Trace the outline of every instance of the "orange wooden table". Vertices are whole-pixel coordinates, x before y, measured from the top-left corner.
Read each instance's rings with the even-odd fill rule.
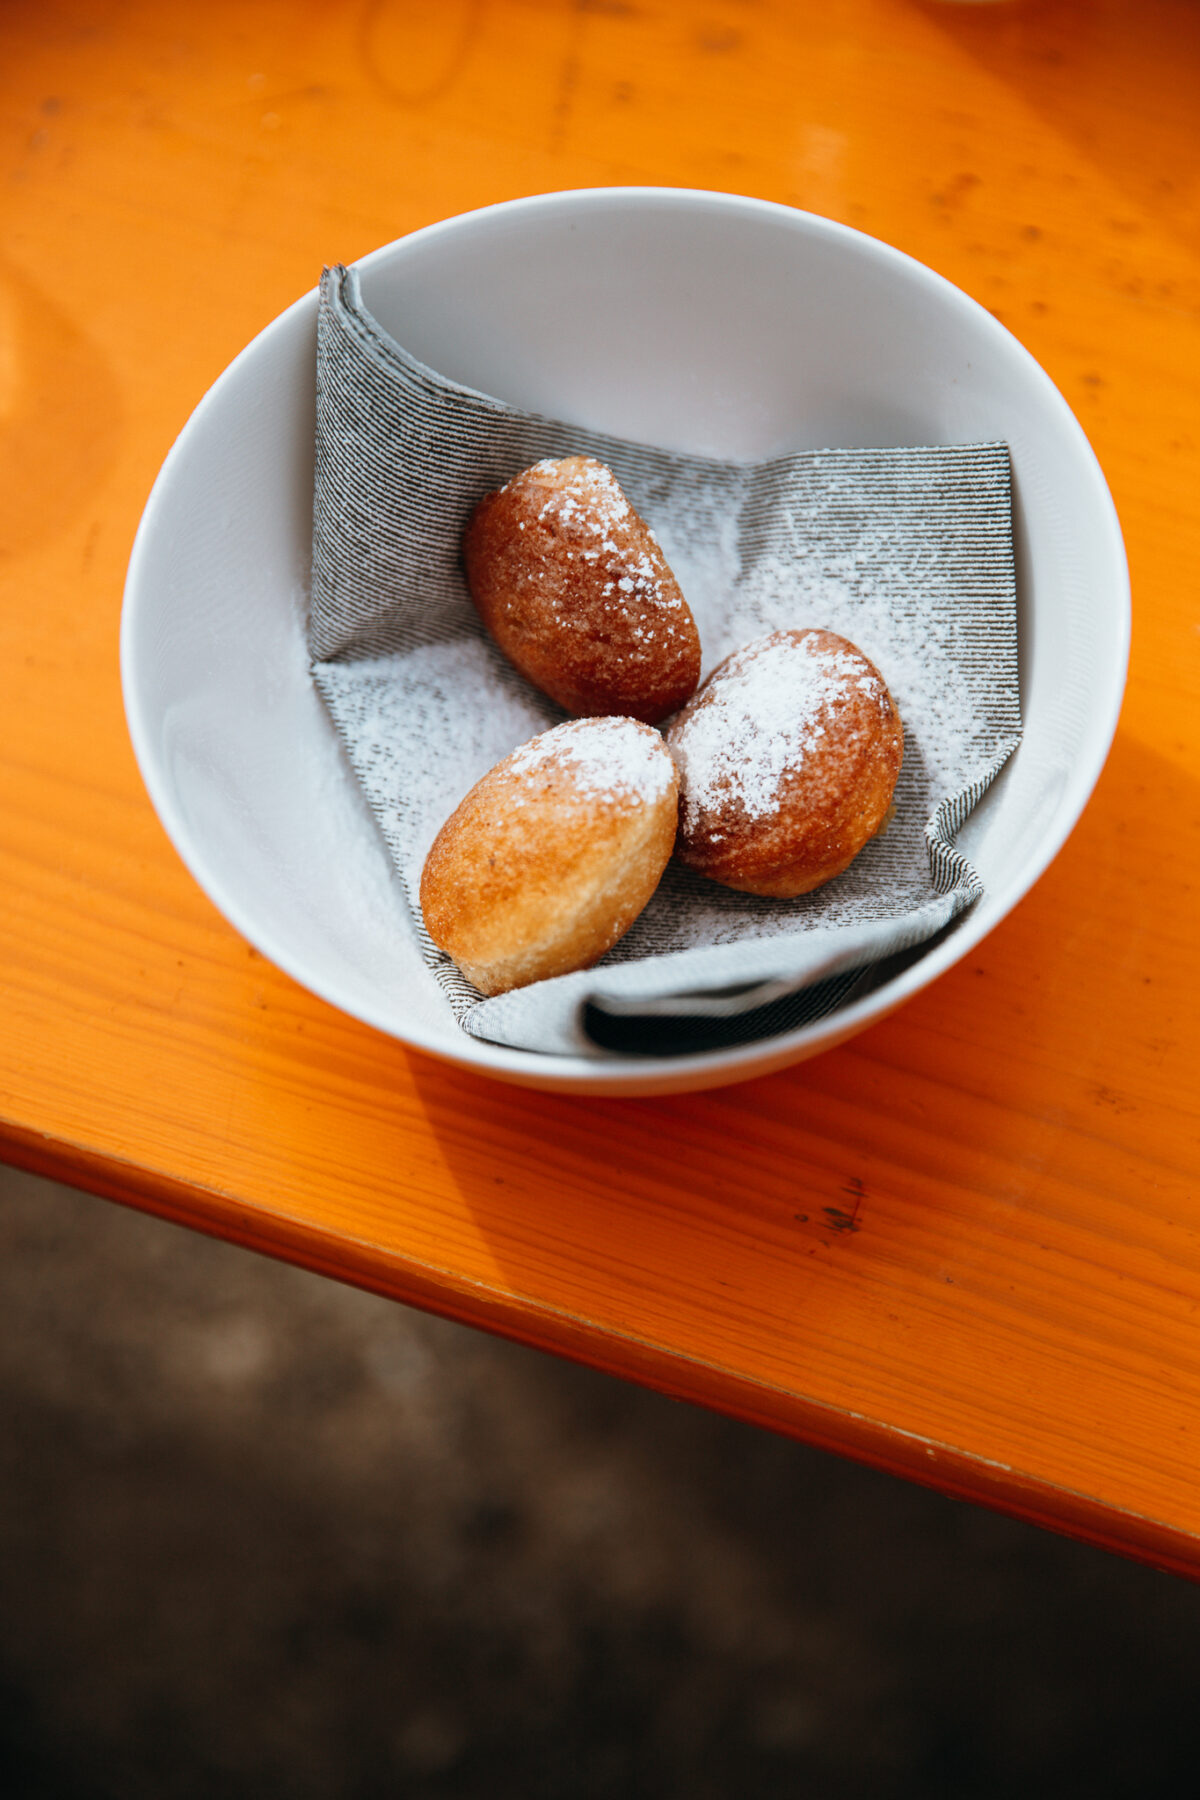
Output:
[[[1197,902],[1200,728],[1200,12],[1187,0],[1021,0],[976,7],[914,0],[452,0],[331,6],[324,0],[8,0],[0,20],[0,1146],[9,1160],[1189,1573],[1200,1573],[1200,1177]],[[1041,361],[1077,410],[1108,474],[1127,535],[1136,594],[1133,669],[1119,737],[1093,803],[1054,868],[978,953],[889,1021],[819,1061],[719,1094],[640,1102],[556,1098],[485,1083],[416,1056],[311,998],[251,951],[192,884],[157,826],[125,739],[116,642],[124,565],[152,477],[196,400],[241,346],[336,260],[348,260],[438,217],[525,192],[626,181],[724,188],[813,209],[871,232],[931,264],[995,311]]]

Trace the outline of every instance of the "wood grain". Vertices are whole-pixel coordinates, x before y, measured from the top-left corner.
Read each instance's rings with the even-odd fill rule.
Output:
[[[957,6],[932,0],[846,0],[821,10],[775,1],[459,0],[435,10],[388,0],[366,6],[11,2],[0,19],[0,582],[0,1140],[9,1159],[416,1303],[567,1354],[1193,1575],[1200,1570],[1200,1132],[1197,1127],[1197,826],[1200,821],[1200,161],[1197,156],[1200,15],[1186,0]],[[257,957],[198,892],[168,847],[141,788],[123,726],[115,655],[124,564],[153,474],[195,401],[240,347],[335,260],[349,260],[431,219],[518,193],[610,182],[658,182],[751,192],[844,219],[926,260],[993,309],[1043,363],[1083,420],[1113,488],[1129,545],[1137,607],[1130,687],[1118,740],[1092,805],[1051,872],[972,958],[887,1022],[816,1063],[718,1094],[639,1102],[554,1098],[491,1085],[420,1058],[332,1011]]]

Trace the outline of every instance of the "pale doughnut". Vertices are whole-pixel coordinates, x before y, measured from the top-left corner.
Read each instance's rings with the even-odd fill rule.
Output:
[[[492,995],[591,965],[625,933],[654,893],[673,848],[678,812],[678,782],[674,764],[661,735],[634,719],[608,716],[571,721],[540,734],[499,763],[474,786],[439,832],[424,865],[419,898],[429,935],[483,994]]]
[[[574,715],[618,714],[656,723],[678,709],[693,693],[700,675],[700,643],[693,617],[654,536],[627,500],[611,471],[594,459],[574,455],[558,461],[545,460],[522,472],[478,503],[466,528],[463,551],[469,589],[483,623],[510,660],[540,689]]]
[[[668,742],[680,772],[681,802],[677,856],[690,867],[727,886],[757,895],[789,897],[805,893],[840,875],[887,818],[904,751],[901,721],[881,674],[853,644],[826,629],[778,631],[741,648],[722,663],[668,729]]]

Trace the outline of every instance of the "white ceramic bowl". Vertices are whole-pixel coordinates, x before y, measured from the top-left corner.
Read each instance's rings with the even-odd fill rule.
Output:
[[[1088,799],[1109,748],[1124,688],[1129,630],[1128,572],[1111,497],[1082,430],[1050,380],[1006,329],[952,285],[894,249],[830,221],[752,199],[683,190],[615,189],[541,195],[450,219],[379,250],[360,264],[366,305],[418,358],[448,376],[527,408],[670,447],[744,458],[808,448],[1007,440],[1015,474],[1024,743],[960,835],[987,886],[987,898],[902,975],[838,1014],[760,1043],[678,1059],[546,1057],[481,1043],[461,1032],[419,956],[405,900],[308,676],[303,626],[311,525],[316,293],[297,301],[238,357],[197,408],[166,461],[147,506],[128,569],[121,647],[125,701],[134,748],[153,803],[181,858],[224,915],[265,955],[325,1000],[418,1049],[494,1076],[547,1088],[614,1093],[665,1092],[735,1081],[820,1052],[886,1014],[969,952],[1029,889],[1060,848]]]

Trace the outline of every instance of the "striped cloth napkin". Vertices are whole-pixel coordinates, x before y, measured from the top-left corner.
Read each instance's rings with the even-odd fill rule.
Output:
[[[681,455],[529,414],[441,377],[410,356],[366,311],[355,269],[332,268],[322,278],[318,328],[316,456],[310,646],[314,677],[403,879],[427,964],[464,1029],[483,1039],[552,1054],[682,1054],[751,1040],[822,1017],[893,975],[983,893],[979,875],[954,842],[958,829],[1020,740],[1009,452],[1003,444],[810,451],[746,465]],[[512,749],[565,716],[510,665],[482,630],[459,564],[463,526],[480,497],[535,461],[576,451],[606,462],[660,542],[700,627],[706,671],[739,646],[775,628],[822,625],[852,639],[884,674],[905,724],[905,755],[891,822],[838,880],[793,901],[759,899],[716,886],[672,863],[653,901],[597,967],[484,1000],[425,934],[416,897],[424,857],[440,825],[480,776]]]

